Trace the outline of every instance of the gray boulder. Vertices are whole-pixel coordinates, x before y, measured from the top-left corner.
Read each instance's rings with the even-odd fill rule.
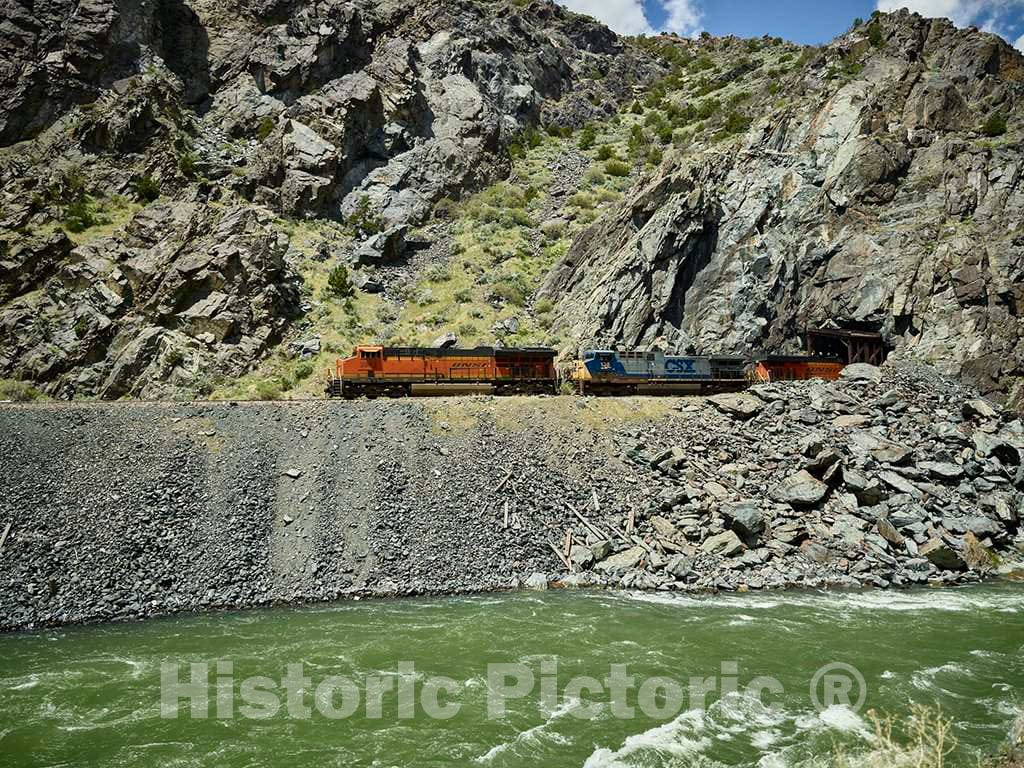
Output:
[[[640,546],[636,546],[610,556],[597,563],[595,570],[607,572],[612,571],[626,570],[637,567],[644,558],[646,554],[646,550]]]
[[[995,457],[1005,464],[1010,465],[1017,465],[1021,464],[1020,450],[1014,445],[1001,437],[976,430],[972,435],[971,439],[978,454],[985,458]]]
[[[433,347],[442,349],[456,347],[458,344],[458,337],[456,334],[449,332],[435,339],[431,346]]]
[[[940,539],[933,538],[921,545],[918,553],[936,567],[943,570],[958,571],[966,569],[966,564],[959,554]]]
[[[882,376],[881,370],[876,366],[863,363],[854,363],[844,367],[840,375],[842,379],[849,381],[862,382],[866,382],[876,384],[881,382]]]
[[[570,561],[581,569],[589,568],[593,563],[595,559],[593,550],[589,547],[581,545],[574,545],[570,552]]]
[[[825,498],[829,491],[829,487],[805,470],[801,471],[787,478],[771,489],[770,496],[773,500],[789,504],[795,507],[805,507],[814,506]]]
[[[721,508],[722,514],[730,523],[733,530],[748,543],[754,541],[765,529],[765,521],[757,501],[749,500],[740,502],[723,504]]]
[[[692,572],[693,566],[693,559],[681,554],[671,556],[668,561],[665,567],[665,571],[677,579],[683,579]]]
[[[723,393],[711,396],[708,400],[714,407],[722,412],[740,419],[749,419],[761,411],[764,406],[764,402],[754,395],[746,393]]]
[[[944,462],[923,461],[918,464],[918,468],[928,473],[930,477],[942,482],[951,483],[957,482],[963,478],[964,474],[964,469],[960,465]]]
[[[974,419],[983,420],[987,420],[997,418],[999,414],[995,407],[989,401],[978,398],[967,401],[963,406],[962,411],[964,418],[970,420]]]
[[[701,550],[705,553],[722,557],[730,557],[743,551],[744,547],[743,543],[731,529],[722,533],[708,537],[701,546]]]

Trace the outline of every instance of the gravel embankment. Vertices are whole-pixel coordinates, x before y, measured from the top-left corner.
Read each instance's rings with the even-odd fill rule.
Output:
[[[0,406],[0,533],[12,526],[0,552],[0,629],[141,617],[176,612],[355,596],[480,591],[550,580],[675,590],[750,589],[790,586],[891,586],[976,579],[1019,559],[1024,508],[1024,428],[1008,414],[998,413],[927,369],[889,365],[840,382],[779,384],[719,398],[454,398],[344,403],[151,404],[139,403]]]

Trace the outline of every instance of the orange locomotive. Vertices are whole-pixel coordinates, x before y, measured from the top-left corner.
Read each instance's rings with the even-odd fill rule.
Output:
[[[390,347],[363,345],[356,347],[351,357],[337,360],[335,370],[329,373],[327,394],[333,397],[388,396],[395,397],[412,395],[415,387],[457,390],[461,388],[485,388],[497,394],[530,393],[554,393],[557,381],[554,362],[556,350],[545,348],[498,349],[487,347],[468,349],[411,347]]]

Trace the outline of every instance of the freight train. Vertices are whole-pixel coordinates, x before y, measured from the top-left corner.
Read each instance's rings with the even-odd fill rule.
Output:
[[[393,397],[408,396],[420,391],[474,391],[485,389],[496,394],[555,394],[558,384],[555,363],[556,351],[546,348],[498,348],[482,347],[470,349],[406,347],[357,346],[351,357],[337,360],[334,372],[329,372],[327,394],[333,397],[388,396]]]
[[[488,392],[496,394],[557,394],[566,381],[576,393],[601,395],[666,394],[701,394],[740,390],[756,382],[815,378],[836,379],[846,363],[839,357],[811,356],[772,356],[753,361],[731,356],[683,356],[654,351],[587,350],[566,370],[560,372],[556,366],[556,351],[548,348],[502,348],[480,347],[472,349],[401,347],[358,345],[350,357],[337,360],[334,369],[328,371],[326,391],[329,397],[396,397],[435,393]]]

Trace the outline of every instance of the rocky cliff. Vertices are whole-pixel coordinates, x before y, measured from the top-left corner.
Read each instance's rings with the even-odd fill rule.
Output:
[[[745,98],[748,129],[732,141],[698,127],[694,142],[646,177],[620,205],[579,237],[545,282],[542,294],[558,302],[559,329],[578,341],[629,346],[660,342],[670,348],[741,352],[793,348],[805,326],[833,325],[882,331],[899,347],[990,392],[1009,392],[1024,374],[1021,309],[1024,298],[1024,239],[1019,225],[1024,200],[1020,143],[1024,58],[998,37],[905,13],[879,15],[820,50],[809,49],[799,66],[786,71],[741,73],[742,85],[719,84],[719,99]],[[667,91],[660,110],[701,102],[687,85]],[[730,41],[666,41],[692,55],[722,50]]]
[[[283,329],[304,310],[298,294],[301,280],[284,257],[290,244],[274,220],[357,220],[358,247],[384,257],[402,253],[407,227],[422,220],[439,198],[460,196],[506,176],[510,165],[506,148],[524,129],[542,123],[570,127],[613,114],[635,87],[664,72],[662,64],[625,45],[606,28],[549,3],[410,1],[247,2],[99,0],[37,4],[3,0],[0,54],[0,376],[31,379],[56,396],[195,393],[207,374],[241,375],[281,340]]]
[[[599,24],[543,0],[248,2],[97,0],[30,5],[1,0],[6,23],[0,31],[0,379],[27,379],[52,396],[243,397],[295,392],[296,382],[361,340],[421,344],[455,332],[462,344],[553,344],[568,354],[594,344],[742,353],[794,350],[804,327],[825,325],[880,330],[901,350],[998,397],[1012,399],[1024,375],[1020,322],[1024,268],[1021,232],[1021,56],[996,36],[907,13],[878,14],[822,48],[803,48],[774,38],[620,39]],[[353,291],[333,291],[327,277],[338,264],[353,270]],[[248,389],[222,390],[248,374]],[[303,349],[302,369],[288,356]]]

